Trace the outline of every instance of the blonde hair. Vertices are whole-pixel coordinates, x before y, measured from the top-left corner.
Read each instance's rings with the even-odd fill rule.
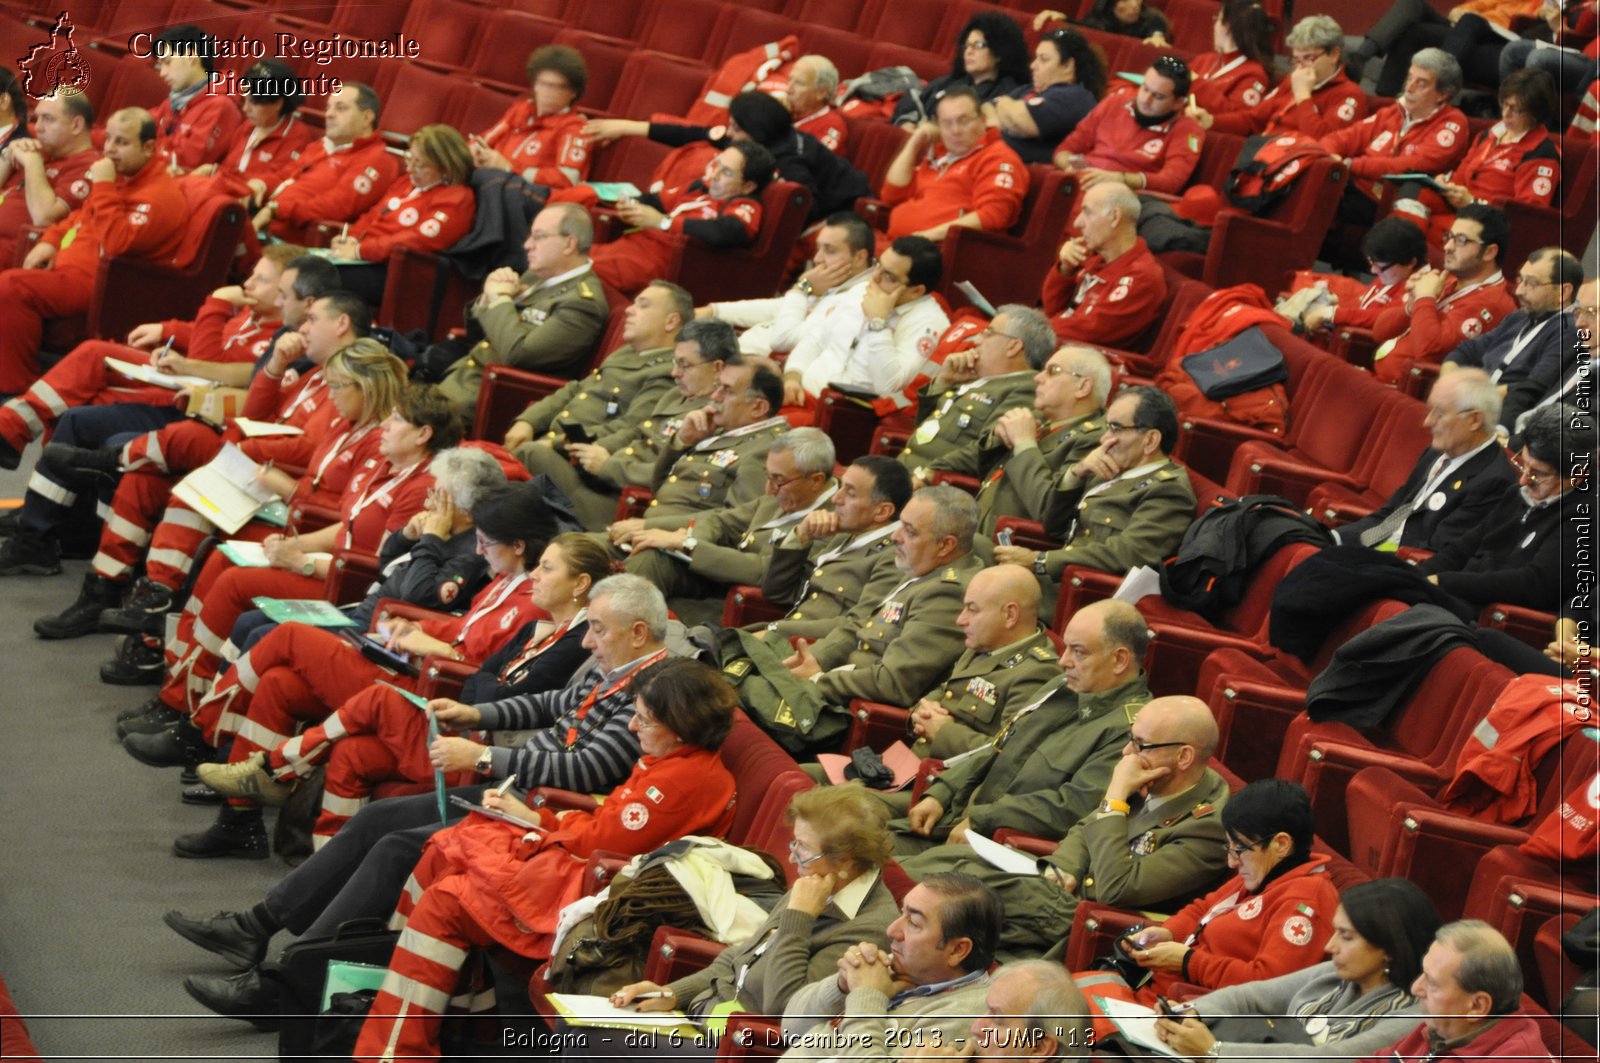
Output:
[[[325,371],[326,375],[338,374],[349,378],[362,392],[364,407],[360,423],[368,424],[382,421],[394,411],[408,379],[406,365],[378,341],[370,338],[360,338],[338,351],[328,361]]]
[[[425,159],[440,170],[447,184],[461,184],[466,182],[474,168],[469,147],[459,132],[449,125],[433,124],[421,128],[411,135],[408,148],[417,152]]]

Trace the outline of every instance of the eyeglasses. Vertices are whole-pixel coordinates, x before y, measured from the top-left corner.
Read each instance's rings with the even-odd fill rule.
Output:
[[[1241,859],[1247,853],[1260,848],[1263,844],[1259,842],[1238,846],[1225,842],[1223,847],[1227,857],[1235,859]]]
[[[708,364],[704,361],[687,361],[681,358],[675,357],[672,362],[672,366],[677,370],[685,372],[693,368]]]
[[[1472,237],[1465,234],[1453,232],[1449,232],[1444,235],[1443,239],[1445,243],[1453,244],[1458,247],[1464,247],[1471,244],[1484,244],[1481,239]]]
[[[979,50],[990,50],[990,45],[986,40],[978,39],[968,39],[964,45],[964,49]]]
[[[663,726],[661,722],[636,711],[635,711],[632,718],[636,728],[640,731],[659,727]]]
[[[1133,735],[1130,731],[1127,737],[1127,743],[1133,746],[1136,752],[1142,753],[1155,749],[1181,747],[1190,743],[1173,741],[1165,742],[1144,742]]]
[[[354,381],[335,381],[329,380],[327,383],[327,389],[331,392],[341,391],[348,388],[356,386]]]
[[[1135,424],[1120,424],[1107,419],[1106,426],[1106,431],[1113,433],[1120,433],[1128,431],[1144,431],[1149,430],[1143,426]]]
[[[484,549],[504,545],[499,541],[491,538],[487,536],[480,531],[475,531],[476,541],[479,548]]]
[[[1297,52],[1292,54],[1292,64],[1296,67],[1313,65],[1317,59],[1330,53],[1330,49],[1323,48],[1312,52]]]
[[[981,331],[978,335],[978,339],[981,340],[992,337],[1000,337],[1009,340],[1018,339],[1016,337],[990,326]]]
[[[1524,274],[1518,276],[1516,283],[1519,286],[1523,286],[1534,288],[1554,285],[1556,282],[1552,280],[1543,280],[1536,278],[1531,278]]]
[[[811,474],[798,474],[786,479],[777,474],[768,473],[766,477],[766,484],[769,490],[777,491],[795,482],[808,478]]]
[[[1512,457],[1512,463],[1522,477],[1535,486],[1559,478],[1557,473],[1553,472],[1546,473],[1536,471],[1529,466],[1524,458],[1518,455]]]
[[[1393,267],[1393,263],[1382,262],[1369,258],[1368,263],[1369,269],[1375,274],[1381,273]]]
[[[800,853],[809,851],[808,847],[797,839],[793,839],[789,844],[788,849],[790,858],[797,869],[802,871],[811,864],[823,858],[826,854],[818,852],[808,856],[802,857]]]
[[[1052,364],[1045,367],[1043,371],[1046,376],[1055,377],[1065,374],[1081,379],[1085,375],[1058,364]]]

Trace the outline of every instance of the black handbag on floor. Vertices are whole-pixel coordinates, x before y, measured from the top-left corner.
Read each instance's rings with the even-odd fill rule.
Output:
[[[278,1050],[281,1059],[317,1058],[315,1046],[322,1011],[321,1004],[329,962],[344,961],[387,967],[400,933],[387,928],[386,921],[374,917],[343,922],[331,936],[300,940],[289,946],[277,962],[264,963],[260,969],[263,980],[278,987],[280,1010],[283,1017],[279,1030]],[[345,1001],[342,1008],[348,1013],[352,1002]]]

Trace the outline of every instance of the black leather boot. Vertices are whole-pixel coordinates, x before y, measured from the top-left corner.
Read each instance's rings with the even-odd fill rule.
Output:
[[[238,808],[224,804],[219,811],[218,819],[207,830],[181,836],[175,840],[173,848],[176,856],[193,859],[206,859],[228,857],[247,859],[266,859],[271,851],[260,808]]]
[[[154,733],[130,733],[123,740],[123,747],[136,759],[150,766],[192,768],[214,755],[215,751],[204,740],[198,728],[186,718],[181,718],[174,723]]]
[[[45,639],[65,639],[81,637],[98,631],[100,614],[106,609],[119,606],[125,585],[109,580],[92,571],[85,575],[78,598],[62,612],[54,616],[40,618],[34,621],[33,628],[38,636]]]
[[[270,936],[259,933],[247,913],[221,912],[206,919],[192,919],[173,909],[163,916],[163,921],[178,934],[193,943],[226,959],[242,970],[258,966],[266,957]]]

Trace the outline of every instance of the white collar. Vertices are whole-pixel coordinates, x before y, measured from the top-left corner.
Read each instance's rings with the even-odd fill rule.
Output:
[[[855,919],[871,887],[879,879],[879,872],[874,870],[849,881],[829,898],[829,902],[843,913],[847,919]]]

